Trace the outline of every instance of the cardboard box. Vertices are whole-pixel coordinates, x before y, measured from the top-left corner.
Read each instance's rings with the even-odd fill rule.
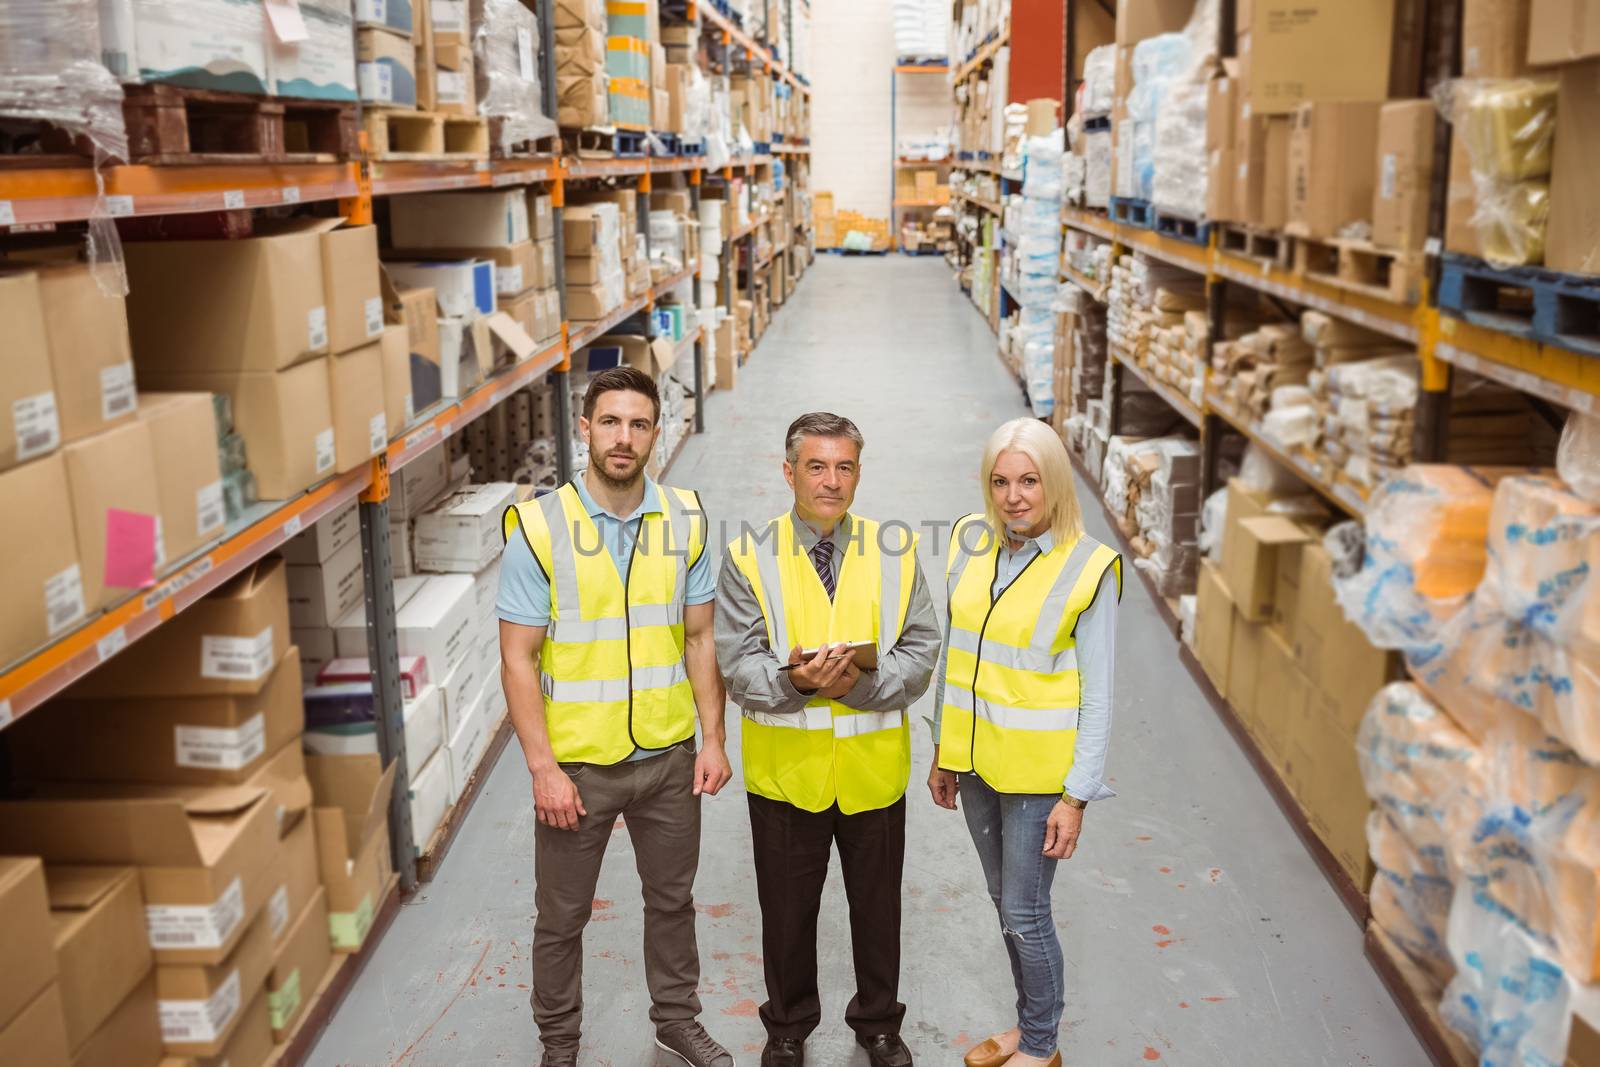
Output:
[[[420,771],[413,772],[408,790],[414,847],[420,855],[443,821],[451,805],[451,781],[449,755],[441,748],[423,762]],[[408,761],[412,758],[408,750]]]
[[[734,334],[736,326],[734,318],[730,316],[718,324],[715,331],[716,388],[730,390],[736,388],[739,366],[737,346]]]
[[[345,507],[324,517],[285,543],[279,550],[286,563],[298,566],[313,566],[329,559],[352,543],[360,544],[360,517],[358,504],[353,501]]]
[[[264,986],[244,1008],[233,1035],[225,1042],[218,1056],[179,1061],[186,1066],[191,1063],[195,1067],[266,1067],[273,1058],[275,1050],[270,1022],[270,1011]],[[168,1058],[160,1067],[173,1067],[172,1059]]]
[[[268,895],[278,836],[268,790],[242,786],[215,787],[99,786],[78,793],[56,788],[49,796],[0,803],[0,840],[7,849],[40,855],[49,863],[139,866],[148,932],[157,963],[220,963],[241,940],[246,924],[259,912]]]
[[[129,995],[114,1010],[92,1035],[72,1052],[72,1067],[155,1067],[163,1062],[162,1045],[154,972],[152,968]]]
[[[101,18],[101,53],[106,66],[122,80],[160,82],[236,92],[265,93],[270,82],[266,45],[269,29],[259,10],[222,0],[194,0],[179,7],[140,5],[137,17]],[[132,14],[124,7],[118,16]]]
[[[378,755],[331,756],[311,755],[306,758],[307,775],[311,783],[317,817],[317,838],[323,855],[336,846],[347,860],[355,860],[387,823],[390,798],[392,794],[397,764],[391,763],[386,769]],[[328,819],[328,812],[336,815],[338,819]]]
[[[384,307],[380,288],[377,227],[370,225],[330,229],[320,234],[323,275],[330,351],[339,354],[367,344],[380,337],[384,323]]]
[[[268,62],[273,96],[355,102],[358,98],[358,79],[354,52],[351,46],[354,30],[350,4],[344,0],[298,0],[307,35],[301,41],[285,42],[268,32]]]
[[[443,690],[440,686],[428,684],[413,698],[403,702],[403,729],[408,765],[425,763],[444,742]],[[371,720],[307,728],[303,741],[308,753],[337,756],[360,755],[374,755],[378,753],[377,724]]]
[[[246,441],[249,468],[255,477],[259,496],[264,500],[289,499],[336,471],[337,457],[327,358],[323,357],[279,372],[164,373],[153,377],[157,387],[178,390],[202,390],[229,394],[233,408],[235,428]]]
[[[360,541],[350,541],[324,563],[309,566],[291,565],[286,569],[291,627],[332,627],[364,598],[364,581]]]
[[[169,1054],[203,1056],[220,1054],[244,1016],[244,1006],[252,1001],[265,985],[272,966],[273,947],[264,914],[248,925],[238,944],[221,963],[161,964],[156,969],[158,1005],[165,1049]]]
[[[1600,1063],[1600,1026],[1600,1020],[1591,1020],[1575,1014],[1572,1021],[1572,1028],[1564,1067],[1594,1067]]]
[[[1532,0],[1528,25],[1528,63],[1537,66],[1567,63],[1600,55],[1600,5],[1593,0]]]
[[[245,787],[267,790],[280,839],[310,808],[312,801],[311,789],[306,775],[305,756],[298,737],[283,745],[253,774],[243,783]]]
[[[283,1041],[310,1004],[334,960],[329,935],[326,891],[318,887],[313,898],[299,914],[282,945],[276,950],[267,982],[268,1006],[274,1041]]]
[[[1275,767],[1283,769],[1288,759],[1290,735],[1306,713],[1309,686],[1295,663],[1292,649],[1286,640],[1271,630],[1266,630],[1259,645],[1261,657],[1256,666],[1254,736]]]
[[[1481,256],[1481,248],[1473,218],[1476,211],[1476,189],[1471,172],[1470,158],[1462,138],[1454,138],[1452,142],[1447,188],[1445,249],[1465,255]]]
[[[278,880],[270,895],[265,909],[275,949],[284,945],[290,931],[291,922],[311,901],[320,887],[314,820],[309,816],[309,805],[280,838],[278,860],[274,867],[274,874]],[[303,772],[306,766],[303,754],[297,763]]]
[[[1289,182],[1288,177],[1291,121],[1288,117],[1254,114],[1247,118],[1241,113],[1237,150],[1238,170],[1234,184],[1235,214],[1240,221],[1267,228],[1282,228],[1288,217]]]
[[[496,311],[494,264],[483,260],[459,261],[388,261],[386,268],[395,281],[406,287],[431,288],[434,292],[439,316],[469,319]]]
[[[146,423],[134,421],[67,445],[63,449],[83,584],[84,603],[90,608],[105,607],[133,589],[150,585],[166,558],[162,548],[161,499],[150,431]]]
[[[435,83],[436,109],[444,113],[477,118],[478,97],[473,54],[470,45],[440,44],[437,50],[437,65],[433,72]]]
[[[226,371],[273,371],[288,368],[329,351],[329,330],[322,266],[322,235],[334,220],[305,219],[277,222],[259,218],[254,223],[257,236],[236,240],[162,241],[127,242],[124,246],[130,289],[126,310],[140,376],[171,372],[216,374]]]
[[[552,198],[548,192],[535,192],[530,190],[528,197],[528,210],[531,234],[532,238],[537,241],[544,241],[554,239],[554,224]]]
[[[30,272],[0,273],[0,320],[8,323],[7,374],[0,381],[0,471],[59,449],[62,439],[59,407],[52,375],[50,351],[38,275]]]
[[[290,646],[286,584],[283,560],[270,556],[259,561],[140,640],[136,655],[112,658],[68,690],[68,697],[89,698],[255,694],[262,689]]]
[[[1235,608],[1232,617],[1232,636],[1230,641],[1227,698],[1242,720],[1254,730],[1257,720],[1258,670],[1266,633],[1265,627],[1249,621]]]
[[[490,483],[467,486],[417,517],[413,539],[414,564],[421,571],[455,573],[475,573],[495,562],[504,546],[502,520],[505,510],[517,502],[515,483]]]
[[[1149,37],[1164,33],[1182,31],[1192,14],[1194,4],[1193,0],[1118,0],[1116,9],[1115,42],[1119,45],[1132,45]]]
[[[87,264],[45,266],[37,274],[40,300],[46,328],[61,437],[67,443],[110,428],[133,417],[138,407],[129,334],[129,309],[123,297],[104,294]],[[129,260],[130,280],[134,266]]]
[[[381,345],[373,344],[328,358],[329,396],[334,423],[336,470],[341,473],[357,468],[386,449],[388,442],[388,417],[385,405],[385,388]]]
[[[137,871],[126,867],[62,867],[51,867],[46,871],[55,955],[59,965],[58,986],[61,993],[69,1047],[76,1050],[137,990],[151,970],[152,962]]]
[[[333,950],[337,953],[358,952],[371,928],[391,874],[390,844],[387,823],[381,824],[375,834],[353,859],[345,852],[342,834],[343,818],[338,809],[315,809],[320,868],[323,885],[327,892],[328,920]]]
[[[1544,264],[1552,270],[1589,274],[1600,273],[1600,205],[1593,194],[1593,177],[1600,162],[1600,78],[1600,61],[1590,61],[1562,67],[1559,81],[1549,223],[1546,236]],[[1600,12],[1591,12],[1592,24],[1600,24]]]
[[[1227,698],[1232,642],[1234,606],[1220,567],[1206,559],[1201,562],[1197,591],[1195,653],[1218,695]]]
[[[1233,599],[1236,609],[1245,620],[1258,623],[1271,621],[1273,617],[1273,600],[1277,585],[1277,573],[1280,568],[1299,567],[1299,549],[1313,538],[1308,532],[1290,519],[1276,514],[1244,518],[1236,523],[1230,518],[1228,525],[1235,528],[1225,537],[1222,568],[1224,579]]]
[[[1463,77],[1477,79],[1515,78],[1528,73],[1532,0],[1463,0],[1461,8],[1461,68]]]
[[[384,404],[387,438],[394,441],[413,420],[415,415],[407,331],[403,325],[389,325],[384,328],[379,344],[384,386]]]
[[[1258,115],[1287,114],[1306,101],[1381,101],[1388,98],[1396,0],[1252,0],[1248,53],[1241,47],[1241,60],[1248,56],[1247,98]],[[1362,55],[1362,62],[1350,62],[1352,55]]]
[[[1289,172],[1288,233],[1317,238],[1333,237],[1349,223],[1371,219],[1373,203],[1380,102],[1306,102],[1294,112],[1289,147]]]
[[[223,533],[226,521],[217,440],[217,426],[212,396],[208,393],[144,393],[139,400],[140,419],[148,426],[158,484],[163,548],[168,564],[178,562]]]
[[[1314,757],[1305,776],[1305,794],[1302,801],[1312,828],[1364,894],[1371,879],[1372,869],[1367,847],[1366,825],[1370,804],[1365,790],[1353,735],[1345,731],[1325,709],[1319,710],[1319,702],[1327,702],[1328,694],[1313,693],[1304,725],[1306,738],[1304,749]]]
[[[357,80],[361,101],[368,104],[416,107],[418,100],[415,51],[410,38],[383,29],[364,28],[357,30]]]
[[[384,281],[389,321],[406,327],[409,370],[409,421],[441,398],[441,353],[436,292],[430,287],[402,289],[395,288],[385,270]]]
[[[182,785],[212,785],[244,782],[264,764],[268,756],[299,735],[303,724],[299,654],[292,646],[277,664],[260,693],[182,698],[167,697],[113,700],[59,699],[47,716],[30,716],[16,726],[12,742],[30,780],[142,782]]]
[[[400,653],[404,655],[421,655],[427,660],[430,672],[445,676],[466,658],[470,650],[473,625],[473,580],[471,574],[443,574],[429,577],[422,586],[398,612],[396,621]]]
[[[450,767],[451,792],[449,801],[452,805],[459,801],[477,768],[487,747],[490,735],[496,724],[488,722],[486,703],[481,692],[470,703],[446,746],[446,754]]]
[[[1422,248],[1427,236],[1430,191],[1434,166],[1436,110],[1432,100],[1390,101],[1381,107],[1377,135],[1377,173],[1372,207],[1373,243],[1382,247],[1414,251]]]
[[[416,20],[411,0],[355,0],[355,21],[359,26],[386,28],[408,37],[416,27]]]
[[[1312,542],[1302,549],[1300,586],[1293,632],[1293,644],[1298,665],[1313,687],[1334,703],[1329,713],[1342,729],[1353,737],[1372,695],[1398,673],[1391,653],[1372,647],[1361,628],[1347,621],[1332,591],[1330,558],[1319,543]]]
[[[520,243],[531,239],[525,191],[517,189],[499,191],[430,193],[395,197],[390,199],[391,241],[393,247],[400,250],[437,250],[467,248],[491,248]]]
[[[30,1067],[69,1067],[70,1061],[60,994],[54,983],[50,983],[28,1002],[6,1023],[0,1026],[0,1063],[26,1065]]]
[[[37,646],[64,633],[86,615],[84,568],[80,567],[73,513],[73,500],[68,485],[66,460],[58,453],[0,473],[0,507],[9,508],[8,514],[28,516],[28,521],[8,524],[0,538],[0,552],[6,560],[7,584],[14,594],[8,610],[0,615],[0,661],[8,663]]]
[[[51,926],[48,890],[43,866],[38,858],[0,856],[0,934],[7,946],[7,966],[0,970],[0,1019],[12,1019],[55,981],[58,971]]]

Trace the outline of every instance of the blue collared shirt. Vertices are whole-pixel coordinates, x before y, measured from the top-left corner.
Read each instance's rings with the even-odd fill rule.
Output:
[[[522,536],[509,538],[503,552],[496,611],[499,619],[518,625],[541,627],[549,625],[551,602],[550,582]],[[621,577],[625,578],[638,524],[644,515],[658,511],[656,485],[648,476],[644,479],[645,491],[641,503],[628,517],[622,518],[608,512],[592,498],[580,473],[572,480],[585,510],[594,521]],[[691,606],[711,602],[715,596],[715,576],[710,563],[710,552],[704,550],[688,571],[685,586],[685,605]],[[668,750],[663,749],[637,749],[629,759],[642,759]]]
[[[1079,615],[1076,628],[1076,645],[1080,678],[1079,724],[1073,765],[1064,782],[1065,791],[1079,800],[1096,801],[1118,795],[1102,781],[1107,757],[1112,713],[1113,668],[1115,657],[1117,577],[1108,569],[1090,606]],[[1001,544],[991,596],[998,597],[1036,556],[1049,552],[1056,544],[1052,533],[1048,531],[1012,550],[1008,539]],[[936,673],[933,731],[935,744],[940,738],[948,645],[948,629]]]

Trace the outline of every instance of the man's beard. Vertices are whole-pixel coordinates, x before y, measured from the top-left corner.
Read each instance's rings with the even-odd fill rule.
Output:
[[[636,486],[643,477],[645,465],[639,457],[632,457],[636,464],[631,474],[624,478],[618,478],[610,474],[607,465],[610,455],[601,455],[599,464],[591,464],[592,468],[604,485],[613,490],[620,491],[628,490]]]

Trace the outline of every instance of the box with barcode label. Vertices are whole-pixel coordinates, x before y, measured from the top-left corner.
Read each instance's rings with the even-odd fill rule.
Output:
[[[165,1051],[170,1055],[211,1056],[220,1053],[246,1017],[245,1008],[254,1002],[266,984],[273,962],[273,942],[265,915],[259,915],[247,928],[236,948],[218,965],[157,965],[156,976],[159,1014]]]
[[[332,627],[364,597],[364,581],[362,551],[360,541],[350,541],[322,563],[307,566],[290,565],[287,570],[291,625],[295,627]]]
[[[39,293],[48,337],[57,411],[62,441],[79,439],[132,418],[137,407],[127,304],[122,296],[105,292],[87,264],[50,266],[38,272]]]
[[[302,724],[301,682],[298,652],[291,647],[271,672],[258,693],[177,698],[65,699],[53,703],[50,715],[24,717],[8,735],[17,753],[35,775],[47,780],[195,785],[213,785],[246,782],[273,754],[300,735]]]
[[[333,957],[329,932],[326,892],[319,887],[310,902],[297,914],[281,946],[276,950],[267,984],[268,1006],[274,1040],[283,1041],[312,1001],[324,976],[332,965]]]
[[[320,234],[323,281],[328,320],[330,352],[341,353],[376,341],[384,328],[384,312],[379,273],[377,227],[368,225],[330,229]]]
[[[0,473],[0,506],[9,515],[27,515],[27,521],[0,525],[0,554],[6,561],[7,587],[13,593],[7,611],[0,614],[0,659],[8,662],[72,629],[86,614],[85,594],[73,523],[72,499],[68,489],[65,459],[58,453]]]
[[[47,454],[61,446],[62,436],[38,275],[29,271],[0,275],[0,320],[7,324],[6,374],[0,380],[0,471]]]
[[[136,654],[113,657],[68,691],[74,697],[195,696],[257,693],[266,685],[273,669],[289,648],[289,616],[284,564],[278,557],[268,557],[246,567],[242,572],[140,640]]]
[[[476,574],[497,560],[504,543],[502,529],[504,510],[516,503],[516,485],[508,482],[468,485],[417,517],[413,537],[414,564],[422,571]]]
[[[329,386],[332,409],[337,472],[344,472],[360,466],[385,449],[388,442],[381,344],[374,343],[329,358]]]
[[[147,393],[140,396],[140,418],[149,427],[158,480],[164,548],[168,567],[183,560],[203,545],[219,539],[226,527],[214,405],[210,393]]]
[[[136,420],[69,444],[63,449],[72,501],[85,605],[91,610],[104,607],[153,582],[164,561],[159,485],[149,426]]]

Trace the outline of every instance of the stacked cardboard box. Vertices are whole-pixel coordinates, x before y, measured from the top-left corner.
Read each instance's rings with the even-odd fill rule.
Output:
[[[0,857],[0,929],[8,947],[6,980],[0,984],[0,1056],[8,1063],[40,1064],[46,1067],[65,1067],[72,1062],[61,985],[57,982],[59,968],[51,932],[51,915],[44,870],[38,858]],[[149,1067],[156,1059],[147,1055],[140,1067]],[[159,1057],[159,1038],[154,1055]],[[147,1039],[143,1051],[150,1051]],[[148,967],[148,949],[144,958]]]
[[[356,25],[357,79],[361,102],[370,106],[418,107],[419,102],[437,101],[433,89],[433,71],[425,67],[419,71],[418,51],[419,45],[426,60],[429,25],[417,25],[412,3],[381,0],[356,0]],[[419,92],[419,81],[428,82],[428,88]],[[418,44],[412,43],[415,34]]]
[[[606,14],[602,0],[559,0],[555,5],[558,108],[558,124],[564,127],[606,126],[610,120],[607,66]]]
[[[140,1018],[159,1019],[159,1038],[169,1055],[228,1056],[239,1063],[260,1063],[271,1049],[273,1031],[287,1033],[320,981],[313,951],[303,951],[291,935],[309,925],[327,941],[321,918],[305,919],[319,895],[301,733],[299,650],[291,645],[285,565],[271,558],[263,560],[143,640],[139,656],[114,659],[16,729],[11,739],[40,789],[0,808],[0,847],[58,864],[124,864],[136,867],[144,905],[140,943],[153,950],[156,973],[148,989],[126,953],[108,953],[76,964],[67,1013],[72,1041],[101,1042],[95,1028],[107,1025],[137,1035]],[[65,871],[51,890],[63,914],[57,940],[81,955],[82,938],[131,939],[113,929],[112,914],[125,910],[141,915],[136,899],[130,906],[115,871]],[[117,1006],[138,997],[139,1011]]]
[[[1106,502],[1137,557],[1132,564],[1151,575],[1161,596],[1178,596],[1194,590],[1199,557],[1197,550],[1200,452],[1195,443],[1184,438],[1164,437],[1144,440],[1118,437],[1110,439],[1100,479]]]

